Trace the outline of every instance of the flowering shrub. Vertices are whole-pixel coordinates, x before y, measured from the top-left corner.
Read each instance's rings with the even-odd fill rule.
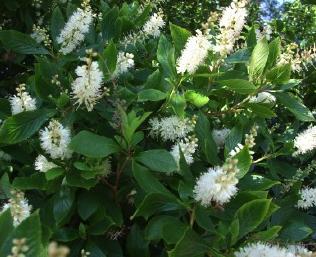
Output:
[[[200,29],[194,32],[165,21],[163,12],[154,4],[123,3],[120,7],[104,2],[84,0],[81,4],[59,2],[39,24],[35,24],[31,35],[13,30],[1,30],[0,39],[3,48],[25,61],[26,71],[16,77],[15,84],[4,84],[10,93],[0,98],[0,187],[1,191],[0,238],[0,256],[54,257],[79,256],[102,257],[113,256],[228,257],[286,256],[293,257],[315,256],[312,241],[316,227],[315,164],[313,160],[316,138],[313,113],[303,103],[299,86],[305,70],[313,69],[316,49],[294,49],[267,25],[260,30],[257,25],[247,24],[248,0],[234,0],[220,12],[212,14]]]

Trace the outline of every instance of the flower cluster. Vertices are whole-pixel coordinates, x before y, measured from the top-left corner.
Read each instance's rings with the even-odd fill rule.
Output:
[[[77,106],[85,105],[88,111],[92,111],[96,103],[102,96],[101,90],[103,83],[103,78],[104,78],[103,74],[100,70],[98,62],[91,59],[94,54],[91,50],[87,50],[87,52],[91,56],[84,58],[86,63],[86,64],[77,67],[75,72],[78,77],[73,81],[72,86],[72,95],[76,102],[74,103],[79,105]]]
[[[36,26],[34,23],[33,27],[33,31],[31,35],[31,36],[37,43],[41,43],[43,42],[46,47],[50,47],[52,43],[52,42],[49,36],[48,29],[44,27]]]
[[[207,172],[203,173],[198,179],[194,188],[194,197],[196,201],[201,202],[202,205],[206,207],[210,206],[213,201],[221,205],[229,202],[232,197],[236,194],[238,190],[236,186],[239,180],[236,177],[237,172],[239,171],[237,167],[237,159],[228,159],[222,167],[218,166],[213,168],[209,168]]]
[[[36,159],[34,165],[35,170],[42,172],[46,172],[51,169],[57,167],[53,162],[49,162],[45,156],[41,155],[39,155]]]
[[[67,257],[69,255],[70,251],[70,249],[68,247],[64,246],[60,246],[55,242],[51,242],[48,247],[48,257]]]
[[[163,14],[161,13],[154,13],[144,25],[142,29],[143,32],[146,37],[153,36],[151,37],[157,38],[159,37],[162,29],[165,25],[165,21],[163,19]]]
[[[44,151],[53,159],[62,158],[60,159],[70,158],[72,154],[71,150],[68,147],[69,144],[71,139],[71,134],[69,129],[64,127],[63,125],[56,120],[51,120],[48,126],[44,128],[44,129],[40,131],[40,136],[41,146]]]
[[[299,208],[306,209],[316,206],[316,188],[310,188],[306,187],[306,188],[300,190],[299,192],[300,198],[297,203],[297,207]]]
[[[238,39],[246,21],[248,13],[246,8],[247,0],[234,0],[231,5],[225,8],[220,19],[219,24],[220,34],[216,38],[216,45],[214,48],[214,50],[224,57],[229,54],[233,51],[236,40]]]
[[[22,221],[29,217],[31,212],[32,206],[29,205],[27,200],[24,196],[24,193],[20,191],[12,190],[11,193],[11,197],[8,203],[5,204],[2,209],[2,212],[7,210],[9,208],[13,219],[13,222],[14,226],[18,226]]]
[[[118,54],[116,68],[113,74],[113,77],[117,77],[124,73],[128,72],[129,69],[133,68],[135,64],[134,61],[134,55],[130,53],[119,52]]]
[[[236,257],[310,257],[312,256],[312,252],[308,251],[305,247],[301,246],[296,246],[282,247],[277,245],[273,245],[266,243],[258,242],[256,243],[252,243],[242,248],[237,252],[234,253]]]
[[[253,155],[255,153],[251,150],[255,145],[255,138],[257,135],[258,126],[254,125],[251,129],[249,133],[247,134],[245,134],[245,145],[243,145],[239,143],[237,145],[234,149],[230,151],[229,155],[232,157],[237,155],[245,146],[248,148],[249,152],[249,154]]]
[[[312,126],[314,127],[310,127],[297,135],[294,140],[294,145],[297,150],[293,155],[304,154],[308,152],[311,151],[316,148],[316,126]]]
[[[78,46],[83,42],[85,36],[89,31],[89,29],[93,21],[93,14],[91,9],[89,5],[89,1],[85,0],[83,4],[83,9],[79,8],[73,13],[62,30],[60,34],[57,38],[57,43],[62,45],[59,51],[63,54],[67,54],[70,53]]]
[[[191,36],[187,41],[183,50],[182,51],[181,55],[177,61],[177,72],[182,74],[186,72],[190,73],[191,74],[195,73],[199,66],[203,64],[208,55],[208,51],[212,49],[212,45],[209,41],[206,35],[203,35],[201,31],[197,30],[195,36]]]
[[[167,141],[169,140],[174,142],[186,137],[189,133],[193,132],[195,127],[195,120],[193,117],[192,119],[186,118],[180,118],[177,116],[172,116],[168,117],[165,117],[160,119],[156,118],[149,119],[149,123],[151,127],[151,131],[150,132],[151,136],[156,137],[161,137],[163,141]]]
[[[6,257],[25,257],[27,252],[29,251],[29,247],[26,243],[26,239],[24,238],[20,238],[22,239],[13,239],[12,244],[13,242],[13,245],[11,249],[11,254]]]
[[[189,136],[189,137],[183,139],[178,142],[172,146],[171,154],[179,165],[180,157],[181,157],[180,153],[180,149],[183,154],[184,157],[187,164],[191,164],[194,162],[193,155],[195,153],[198,146],[197,141],[198,143],[198,139],[197,138],[193,136]]]
[[[161,32],[165,25],[164,17],[162,12],[157,12],[159,13],[153,13],[140,30],[136,32],[130,34],[124,37],[121,43],[125,47],[130,44],[136,44],[136,42],[144,40],[150,38],[150,37],[157,38],[160,36]]]
[[[26,111],[31,111],[36,109],[36,102],[35,98],[32,98],[26,90],[25,84],[21,84],[16,88],[17,94],[9,98],[11,109],[13,115]]]

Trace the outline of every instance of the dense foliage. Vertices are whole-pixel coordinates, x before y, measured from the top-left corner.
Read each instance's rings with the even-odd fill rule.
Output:
[[[0,257],[18,256],[33,257],[146,257],[150,256],[189,257],[255,257],[259,256],[298,257],[315,257],[314,246],[316,219],[315,150],[316,146],[315,105],[315,65],[316,53],[313,28],[308,27],[304,33],[290,34],[302,23],[288,22],[295,13],[295,8],[300,8],[312,24],[315,18],[306,8],[314,9],[295,2],[281,18],[268,24],[258,19],[258,4],[244,0],[220,1],[224,8],[199,6],[168,1],[146,1],[142,3],[127,1],[34,1],[5,1],[2,7],[6,16],[0,35],[1,64],[0,103]],[[185,14],[194,11],[195,19],[186,19]]]

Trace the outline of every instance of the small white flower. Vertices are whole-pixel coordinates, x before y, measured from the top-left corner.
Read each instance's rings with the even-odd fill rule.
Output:
[[[73,81],[72,86],[72,93],[73,97],[76,101],[75,104],[78,104],[79,107],[84,103],[88,111],[92,111],[98,99],[100,99],[102,94],[101,89],[103,81],[103,73],[100,71],[98,61],[87,61],[87,64],[77,67],[75,71],[78,77]]]
[[[219,148],[223,147],[225,143],[225,139],[226,139],[230,132],[230,129],[225,128],[223,129],[218,130],[214,129],[212,132],[212,135],[214,140],[216,144]]]
[[[289,245],[288,247],[287,245],[287,250],[292,253],[295,254],[296,257],[311,257],[313,256],[313,252],[310,251],[302,245]]]
[[[195,153],[198,146],[197,141],[198,141],[197,138],[193,137],[189,138],[186,138],[176,143],[172,148],[171,153],[178,165],[179,165],[180,157],[180,149],[184,156],[185,160],[187,164],[192,164],[194,161],[193,154]]]
[[[58,166],[53,163],[48,161],[46,157],[42,155],[39,155],[36,159],[34,164],[35,170],[42,172],[46,172],[51,169],[56,167]]]
[[[155,38],[157,38],[160,36],[161,30],[165,25],[165,21],[163,19],[163,15],[159,13],[154,13],[144,25],[142,30],[146,37],[147,36],[151,36]]]
[[[311,188],[307,187],[305,188],[300,190],[299,193],[301,199],[299,200],[298,201],[297,206],[298,208],[307,209],[316,206],[316,188]]]
[[[65,55],[71,52],[84,41],[85,36],[89,31],[90,26],[93,21],[93,14],[90,8],[80,9],[82,8],[78,8],[71,16],[62,30],[60,34],[57,38],[58,44],[61,44],[60,52]]]
[[[238,39],[246,21],[246,16],[247,18],[248,13],[245,7],[247,1],[243,0],[237,1],[239,0],[234,0],[231,5],[225,8],[222,14],[222,16],[219,22],[220,32],[216,39],[216,45],[214,49],[216,52],[220,53],[220,55],[224,57],[232,52],[234,48],[235,43]]]
[[[208,51],[212,49],[212,45],[209,41],[207,37],[208,36],[203,35],[201,31],[197,30],[197,32],[195,36],[191,36],[186,43],[185,47],[182,51],[181,55],[177,61],[177,72],[182,74],[186,72],[190,74],[194,74],[198,68],[199,66],[203,64],[208,55]]]
[[[71,134],[69,129],[68,128],[64,128],[63,125],[56,120],[52,120],[47,127],[40,131],[40,137],[41,145],[42,149],[54,159],[61,158],[61,159],[70,158],[72,153],[68,147],[69,144],[71,140],[70,134]]]
[[[17,94],[9,98],[11,109],[13,115],[26,111],[31,111],[36,109],[36,100],[30,96],[28,92],[25,91],[25,84],[21,84],[15,89],[17,90]]]
[[[134,55],[130,53],[119,52],[118,55],[117,60],[116,69],[114,72],[113,77],[117,77],[124,73],[128,72],[128,70],[134,67]]]
[[[238,143],[236,147],[229,152],[229,156],[232,157],[233,157],[239,153],[244,147],[244,145],[243,145],[239,143]]]
[[[276,100],[276,97],[270,93],[268,92],[261,92],[255,97],[251,97],[250,101],[248,102],[253,103],[258,103],[271,104],[275,104]]]
[[[287,249],[279,246],[267,244],[267,243],[258,242],[256,243],[252,243],[240,249],[239,250],[239,251],[234,253],[235,257],[300,257],[291,252]]]
[[[29,205],[27,199],[25,199],[24,194],[23,192],[12,190],[11,195],[9,202],[4,205],[1,212],[8,210],[6,209],[10,209],[13,220],[13,222],[14,226],[18,226],[22,221],[29,217],[31,212],[32,206]]]
[[[300,154],[304,154],[316,148],[316,126],[312,126],[314,127],[310,127],[304,131],[300,133],[295,137],[294,141],[294,145],[297,150],[294,154],[295,155]]]
[[[235,172],[230,172],[228,173],[221,167],[218,166],[213,168],[209,168],[207,172],[201,175],[199,179],[198,179],[194,188],[194,197],[196,201],[201,202],[202,205],[206,207],[210,206],[212,201],[222,204],[229,202],[232,197],[236,194],[238,190],[236,186],[238,182]]]
[[[169,141],[167,140],[173,141],[173,142],[186,137],[190,132],[194,131],[195,125],[195,124],[194,120],[190,120],[189,118],[180,118],[176,116],[172,116],[168,117],[165,117],[160,119],[156,118],[149,119],[149,123],[151,127],[151,133],[150,131],[151,136],[156,137],[160,136],[163,140],[164,141]]]

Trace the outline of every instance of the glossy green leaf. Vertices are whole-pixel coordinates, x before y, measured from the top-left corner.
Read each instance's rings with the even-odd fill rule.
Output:
[[[73,138],[70,144],[70,147],[73,151],[88,157],[95,158],[101,158],[106,157],[111,154],[118,152],[120,149],[119,147],[114,140],[103,136],[100,136],[91,132],[87,131],[81,131],[75,136]]]

